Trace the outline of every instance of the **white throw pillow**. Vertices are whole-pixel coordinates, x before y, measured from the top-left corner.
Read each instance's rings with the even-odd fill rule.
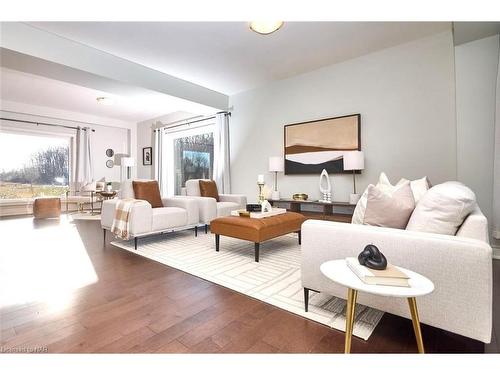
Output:
[[[406,181],[401,184],[398,184],[392,193],[388,193],[375,186],[371,185],[368,188],[367,204],[364,219],[364,224],[367,225],[403,229],[405,228],[412,213],[415,207],[415,203],[410,183],[410,181]]]
[[[422,197],[429,189],[429,184],[428,180],[426,176],[423,177],[419,179],[410,181],[410,184],[413,195],[414,196],[415,204],[419,203],[418,202]],[[398,183],[398,185],[407,180],[403,178]]]
[[[429,189],[429,183],[427,177],[422,177],[422,178],[415,180],[410,181],[410,184],[414,199],[416,205],[421,198]],[[355,208],[352,219],[351,224],[364,224],[364,217],[366,209],[367,198],[368,192],[368,187],[362,195]],[[376,187],[388,194],[392,194],[396,189],[409,180],[404,178],[400,179],[396,185],[392,185],[387,176],[383,171],[379,177]]]
[[[450,181],[435,186],[428,190],[420,200],[417,205],[410,218],[406,229],[412,231],[435,233],[449,235],[455,235],[458,229],[462,224],[466,217],[474,210],[476,203],[476,198],[474,192],[460,182],[454,181]]]
[[[118,195],[120,199],[126,199],[135,198],[133,188],[132,180],[126,180],[122,182],[120,187],[120,191]]]
[[[368,193],[368,187],[362,195],[355,208],[352,219],[351,224],[364,224],[364,218],[366,209]],[[388,178],[384,172],[382,172],[379,177],[378,183],[377,183],[376,187],[382,191],[390,195],[394,192],[398,185],[394,186],[391,184]],[[398,184],[402,183],[400,181]]]
[[[86,181],[84,182],[83,182],[81,187],[80,190],[82,192],[86,192],[95,191],[96,189],[96,181],[89,181],[91,182]]]
[[[351,222],[353,224],[363,224],[364,217],[366,209],[368,191],[368,187],[362,195],[359,200],[354,210]],[[369,186],[374,186],[370,184]]]
[[[190,180],[187,180],[185,184],[186,190],[186,195],[189,196],[201,196],[201,194],[199,184],[199,179],[194,179]]]

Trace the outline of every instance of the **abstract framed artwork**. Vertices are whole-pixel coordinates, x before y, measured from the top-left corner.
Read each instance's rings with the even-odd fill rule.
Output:
[[[143,165],[152,165],[152,147],[146,147],[144,148],[143,149]]]
[[[343,156],[346,151],[361,150],[361,124],[360,113],[350,115],[319,120],[285,125],[284,130],[284,146],[285,174],[289,175],[296,174],[320,174],[324,168],[329,173],[347,173],[343,167]]]

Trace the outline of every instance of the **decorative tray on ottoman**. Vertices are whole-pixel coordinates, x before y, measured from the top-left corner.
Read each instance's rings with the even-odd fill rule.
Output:
[[[272,208],[272,210],[267,212],[249,212],[245,210],[237,210],[231,211],[231,215],[234,216],[240,216],[254,218],[258,219],[268,217],[274,216],[286,213],[288,211],[284,208]]]

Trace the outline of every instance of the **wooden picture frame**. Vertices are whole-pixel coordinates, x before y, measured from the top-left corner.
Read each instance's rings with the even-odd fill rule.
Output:
[[[285,175],[302,174],[315,174],[319,175],[324,168],[329,173],[353,173],[350,171],[345,171],[343,167],[343,154],[348,151],[361,150],[361,118],[360,114],[347,115],[317,120],[291,124],[284,126],[284,147]]]
[[[152,147],[144,147],[143,150],[143,156],[142,154],[143,161],[143,165],[152,165]]]

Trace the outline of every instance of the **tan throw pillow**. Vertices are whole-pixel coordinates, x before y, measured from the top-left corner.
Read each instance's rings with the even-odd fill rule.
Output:
[[[364,219],[364,224],[368,225],[401,229],[405,228],[412,213],[415,207],[415,203],[409,180],[399,185],[392,193],[384,190],[372,185],[368,186],[367,204]]]
[[[163,202],[162,204],[159,188],[158,181],[134,181],[132,182],[134,194],[135,199],[145,200],[149,202],[153,208],[163,207]]]
[[[218,203],[219,199],[218,190],[215,181],[211,180],[199,180],[200,194],[200,196],[205,197],[209,197],[214,198]]]
[[[476,205],[476,197],[473,191],[461,183],[456,181],[449,181],[433,187],[421,198],[411,216],[406,228],[407,230],[448,235],[455,235],[458,229],[462,224],[465,219],[474,209]]]
[[[368,192],[368,187],[362,195],[355,208],[352,219],[351,224],[364,224],[364,219],[366,208]],[[392,185],[384,172],[382,172],[379,177],[378,183],[377,183],[376,187],[385,192],[391,194],[397,187],[397,185]]]

